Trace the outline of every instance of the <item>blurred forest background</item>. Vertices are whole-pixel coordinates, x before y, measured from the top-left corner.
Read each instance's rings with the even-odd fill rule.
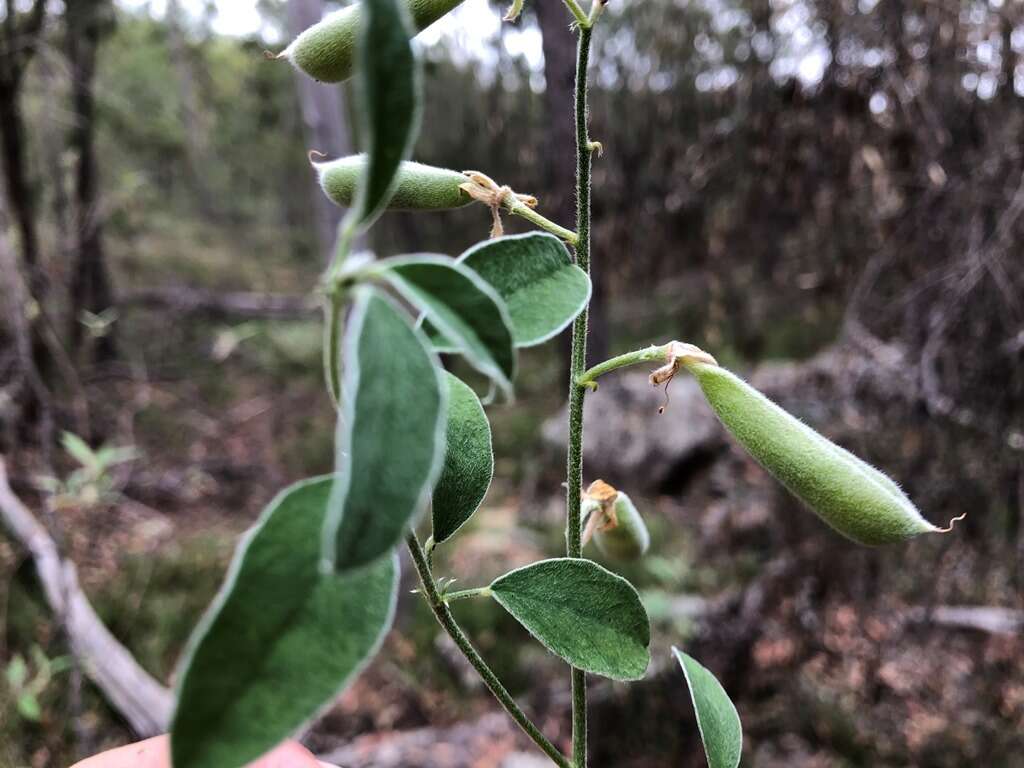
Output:
[[[894,475],[935,523],[968,512],[954,533],[884,550],[858,550],[826,529],[729,444],[685,380],[673,383],[667,413],[641,373],[623,375],[594,395],[586,481],[600,476],[639,499],[655,538],[651,556],[624,571],[641,589],[654,624],[654,665],[644,683],[594,685],[594,766],[703,766],[686,690],[666,651],[673,642],[698,654],[733,694],[746,727],[745,766],[1024,766],[1024,154],[1024,4],[1006,0],[612,0],[594,38],[591,132],[605,150],[594,166],[595,358],[674,338],[699,343],[809,422]],[[56,766],[162,726],[175,659],[222,577],[236,538],[281,485],[331,468],[332,408],[323,392],[315,288],[340,211],[322,201],[305,154],[312,148],[336,156],[356,147],[346,90],[313,84],[266,57],[327,10],[319,0],[62,0],[5,0],[0,7],[0,127],[4,194],[0,206],[0,585],[0,766]],[[479,170],[541,200],[540,211],[572,224],[572,42],[566,13],[557,0],[530,0],[518,24],[500,24],[501,7],[472,0],[419,38],[426,65],[423,129],[414,158],[436,165]],[[420,600],[407,594],[382,656],[306,737],[311,746],[343,766],[526,766],[534,756],[441,639]],[[563,342],[525,352],[516,406],[493,408],[498,479],[475,523],[440,554],[440,569],[469,587],[561,546],[562,463],[556,419],[565,396]],[[483,651],[559,743],[569,739],[567,679],[499,608],[469,600],[456,610]],[[387,214],[364,244],[382,255],[414,250],[456,254],[488,234],[489,212],[476,206],[436,215]],[[82,648],[127,648],[82,662]]]

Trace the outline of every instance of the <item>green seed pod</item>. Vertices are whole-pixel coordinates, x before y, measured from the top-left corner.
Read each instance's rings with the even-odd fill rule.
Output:
[[[640,514],[631,500],[625,493],[619,492],[613,506],[614,518],[607,525],[598,527],[593,536],[598,549],[606,556],[616,561],[636,561],[646,553],[650,544],[650,534]]]
[[[467,177],[456,171],[429,166],[405,160],[399,168],[395,190],[387,206],[390,210],[441,210],[461,207],[472,202],[472,198],[459,187],[467,182]],[[339,206],[350,207],[357,190],[359,179],[366,166],[366,155],[359,154],[327,162],[313,162],[321,186],[328,197]]]
[[[277,58],[286,58],[295,66],[316,80],[331,83],[344,81],[353,75],[354,56],[360,15],[360,5],[357,3],[327,15],[324,19],[303,31]],[[407,0],[411,18],[417,32],[422,31],[459,5],[463,0]]]
[[[856,542],[871,546],[903,541],[922,533],[949,531],[936,527],[923,518],[915,506],[894,481],[873,467],[827,439],[788,413],[734,374],[712,363],[684,357],[680,360],[697,379],[708,401],[723,424],[756,460],[836,531]]]

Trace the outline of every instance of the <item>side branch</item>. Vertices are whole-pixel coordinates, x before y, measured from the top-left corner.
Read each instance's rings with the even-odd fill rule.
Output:
[[[14,493],[9,484],[4,463],[0,457],[0,518],[13,536],[31,555],[48,604],[55,615],[63,618],[72,653],[81,661],[83,670],[102,692],[109,703],[125,718],[139,736],[152,736],[166,731],[170,718],[173,700],[172,694],[140,666],[129,651],[113,636],[98,616],[79,586],[74,566],[62,560],[55,542],[44,527]]]
[[[456,622],[443,598],[439,593],[422,547],[415,533],[410,533],[407,539],[407,545],[419,576],[424,595],[435,617],[463,654],[480,675],[487,687],[512,718],[545,754],[560,768],[571,768],[570,763],[561,753],[541,732],[523,711],[474,647]]]

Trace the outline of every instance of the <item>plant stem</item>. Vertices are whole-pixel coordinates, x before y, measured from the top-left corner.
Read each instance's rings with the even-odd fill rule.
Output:
[[[577,234],[553,222],[520,201],[512,198],[505,203],[506,210],[510,213],[521,217],[556,236],[573,246],[577,245],[578,239]]]
[[[442,598],[443,602],[450,603],[458,600],[479,597],[490,597],[492,593],[490,587],[482,587],[480,588],[468,589],[443,593]]]
[[[327,296],[324,310],[325,314],[326,332],[324,338],[324,367],[327,387],[333,403],[336,409],[340,409],[341,381],[339,362],[342,332],[343,297],[340,290],[335,290]]]
[[[438,591],[424,552],[415,533],[410,532],[407,538],[407,545],[420,579],[424,595],[435,617],[459,649],[480,675],[487,687],[507,712],[543,752],[560,768],[572,768],[572,764],[540,731],[518,705],[473,646],[455,620],[444,600]]]
[[[567,507],[566,552],[569,557],[582,557],[581,528],[583,405],[586,388],[576,382],[585,369],[589,309],[585,307],[573,324],[570,370],[569,405],[569,433],[567,457]],[[577,170],[577,242],[575,248],[577,266],[590,275],[590,196],[591,150],[587,126],[587,84],[591,29],[589,23],[580,23],[576,65],[575,108]],[[573,766],[583,768],[587,765],[587,697],[585,672],[574,668],[571,672],[572,710]]]
[[[663,363],[667,362],[666,353],[667,345],[653,345],[646,348],[630,352],[611,358],[588,369],[575,380],[578,385],[592,389],[596,389],[596,380],[601,376],[623,367],[652,362]]]
[[[564,0],[567,7],[581,28],[589,26],[590,21],[586,13],[582,9],[577,0]]]

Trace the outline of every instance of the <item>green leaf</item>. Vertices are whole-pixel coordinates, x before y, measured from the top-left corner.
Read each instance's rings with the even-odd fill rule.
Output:
[[[19,654],[15,654],[7,665],[6,674],[8,685],[15,690],[21,689],[27,681],[28,673],[28,668],[26,663],[24,657]]]
[[[23,719],[35,722],[40,721],[42,713],[40,705],[36,696],[31,693],[24,693],[17,697],[16,705],[18,713]]]
[[[516,367],[516,354],[511,328],[511,320],[504,302],[494,289],[475,272],[447,256],[431,255],[418,255],[384,260],[373,266],[407,301],[426,314],[427,318],[450,340],[474,368],[492,379],[509,395]]]
[[[446,373],[448,385],[448,403],[445,457],[442,472],[434,488],[432,500],[433,537],[436,543],[441,543],[453,535],[478,509],[489,487],[493,475],[494,463],[490,426],[479,399],[471,388],[452,374]]]
[[[62,433],[61,440],[62,446],[69,455],[82,466],[91,469],[97,467],[97,459],[96,454],[80,436],[70,432],[66,431]]]
[[[404,535],[416,515],[424,509],[444,459],[447,387],[443,372],[422,331],[412,328],[410,321],[396,304],[375,288],[359,287],[343,344],[342,401],[336,440],[338,481],[332,498],[324,537],[326,557],[338,571],[365,565],[388,552]]]
[[[573,263],[566,248],[558,238],[546,233],[528,233],[497,238],[477,244],[461,255],[457,260],[475,271],[491,285],[505,301],[512,321],[515,344],[520,347],[535,346],[555,336],[574,320],[585,307],[591,296],[591,281],[585,272]]]
[[[642,679],[649,663],[650,628],[648,618],[636,591],[628,581],[589,560],[574,558],[560,558],[541,561],[510,572],[496,579],[490,586],[493,597],[548,649],[578,669],[619,680]]]
[[[299,482],[282,491],[267,507],[260,520],[240,545],[223,588],[192,638],[179,686],[177,705],[171,728],[171,745],[174,768],[235,768],[249,763],[284,740],[337,695],[375,653],[392,622],[397,592],[397,557],[384,558],[368,568],[344,574],[325,572],[320,568],[321,534],[334,478],[329,476]]]
[[[736,708],[716,678],[701,664],[674,646],[672,650],[681,666],[688,685],[708,763],[710,768],[738,768],[742,752],[742,728]]]
[[[357,81],[359,112],[362,117],[363,136],[368,137],[368,166],[362,177],[353,214],[357,224],[367,228],[385,207],[394,189],[399,166],[409,155],[419,129],[420,115],[420,83],[419,66],[410,44],[413,31],[405,4],[394,0],[363,0],[357,47]]]

